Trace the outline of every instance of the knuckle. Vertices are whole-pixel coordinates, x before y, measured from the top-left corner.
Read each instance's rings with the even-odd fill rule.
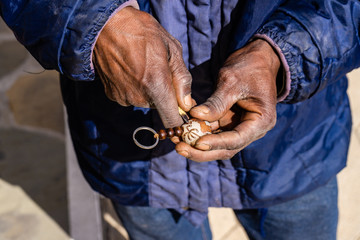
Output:
[[[191,88],[192,80],[192,79],[191,75],[187,70],[183,72],[183,75],[181,79],[182,79],[182,83],[185,87],[190,88]]]
[[[166,75],[164,72],[159,71],[156,76],[151,75],[147,77],[142,80],[143,90],[144,91],[149,93],[149,95],[155,95],[160,92],[165,91],[169,89],[168,87]]]
[[[233,150],[238,148],[239,142],[238,140],[239,138],[232,134],[238,134],[234,129],[223,134],[219,134],[215,137],[217,137],[216,143],[212,145],[212,149],[221,150]]]
[[[105,87],[105,94],[109,100],[116,102],[120,105],[123,106],[127,106],[131,105],[127,102],[125,97],[121,95],[121,92],[117,91],[116,88],[111,87],[107,87],[106,89]]]
[[[177,83],[180,84],[180,87],[185,87],[186,89],[190,89],[191,87],[192,81],[191,74],[186,70],[188,69],[184,69],[180,67],[176,69],[175,69],[173,73],[173,75],[176,75],[175,80],[176,78]]]
[[[223,99],[216,95],[213,95],[208,99],[206,104],[209,108],[213,108],[216,112],[224,112],[226,109],[226,105],[223,100]]]
[[[182,47],[181,43],[180,42],[180,41],[175,38],[173,38],[174,47],[177,48],[175,49],[181,53],[183,48]]]
[[[235,137],[230,141],[226,141],[225,144],[225,149],[230,150],[234,150],[239,148],[241,143],[241,137],[240,135],[237,131],[233,130],[232,133],[233,131],[236,135],[236,137]]]
[[[236,100],[240,98],[243,98],[244,93],[248,91],[245,87],[245,86],[238,83],[241,81],[240,76],[235,72],[237,71],[230,71],[226,68],[220,70],[218,79],[217,88],[217,89],[221,89],[222,92],[226,92],[226,96],[229,98],[233,98],[233,100]]]
[[[191,75],[184,64],[182,59],[181,58],[173,64],[172,70],[172,74],[177,75],[178,78],[185,82],[189,81],[191,79]]]
[[[227,150],[234,150],[238,148],[239,147],[237,143],[230,143],[232,144],[228,144],[226,147]]]
[[[186,157],[192,161],[202,163],[200,162],[204,162],[207,160],[205,160],[201,157],[197,158],[191,155],[189,155]]]
[[[268,131],[274,128],[276,124],[277,118],[276,110],[272,110],[274,111],[267,111],[264,113],[264,117],[265,121],[264,121],[267,127],[266,128]]]
[[[113,101],[117,101],[118,100],[114,97],[113,92],[111,89],[107,88],[105,88],[105,94],[107,97],[108,98]]]
[[[233,71],[228,67],[223,67],[219,72],[219,82],[226,85],[232,85],[237,82],[238,82],[239,78],[235,71]]]
[[[179,60],[182,55],[182,46],[179,41],[174,38],[172,39],[166,43],[168,50],[168,55],[171,61],[172,60]]]
[[[230,159],[237,153],[234,151],[226,151],[225,153],[224,151],[223,157],[222,155],[221,160],[225,160]]]
[[[276,116],[272,118],[269,124],[270,129],[273,129],[275,126],[277,121]]]
[[[150,76],[151,77],[146,77],[142,78],[140,82],[140,86],[139,87],[144,89],[145,91],[149,91],[149,90],[154,88],[158,83],[154,80],[154,78]]]
[[[117,96],[114,98],[110,100],[117,102],[119,105],[126,107],[126,106],[130,106],[131,104],[129,102],[118,96]]]
[[[138,95],[138,96],[131,95],[127,97],[128,106],[129,105],[130,105],[138,107],[148,107],[149,105],[149,101],[148,101],[142,96]]]

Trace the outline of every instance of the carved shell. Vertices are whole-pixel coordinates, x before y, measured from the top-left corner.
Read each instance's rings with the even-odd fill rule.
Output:
[[[211,134],[211,127],[209,122],[197,119],[192,119],[187,123],[182,125],[183,131],[182,136],[182,140],[192,146],[194,146],[197,140],[202,136],[209,134]]]

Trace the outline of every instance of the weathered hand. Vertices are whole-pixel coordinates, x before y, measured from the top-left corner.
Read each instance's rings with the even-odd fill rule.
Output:
[[[154,107],[158,110],[165,127],[172,127],[181,125],[183,122],[180,117],[178,111],[178,106],[182,107],[186,111],[190,110],[192,104],[191,91],[191,76],[184,63],[182,56],[182,48],[180,43],[174,38],[150,15],[146,13],[135,9],[131,7],[126,7],[113,16],[106,25],[99,36],[94,49],[94,58],[95,68],[103,83],[107,97],[123,106]]]
[[[277,73],[280,66],[280,62],[278,57],[270,45],[265,41],[259,39],[251,42],[243,48],[233,53],[226,61],[219,73],[217,88],[211,97],[203,104],[193,108],[190,112],[192,116],[201,119],[212,122],[213,129],[221,128],[222,132],[201,137],[197,142],[194,148],[183,142],[177,144],[176,149],[178,153],[188,158],[199,162],[223,159],[229,159],[252,142],[264,136],[266,132],[273,128],[276,122],[276,105],[277,101],[276,80]]]

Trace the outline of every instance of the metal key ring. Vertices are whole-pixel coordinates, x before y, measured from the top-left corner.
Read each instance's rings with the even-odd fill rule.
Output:
[[[143,149],[152,149],[157,146],[157,145],[159,141],[159,136],[157,132],[153,129],[149,127],[143,126],[144,127],[139,127],[134,131],[133,136],[134,143],[139,147]],[[142,145],[142,144],[138,142],[136,138],[136,134],[142,130],[146,130],[151,132],[154,133],[154,137],[156,140],[154,144],[149,146]]]

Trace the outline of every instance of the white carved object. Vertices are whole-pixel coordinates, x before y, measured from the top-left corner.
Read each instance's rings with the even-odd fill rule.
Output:
[[[189,122],[182,125],[183,131],[182,136],[182,140],[192,146],[194,146],[197,140],[201,137],[208,134],[211,134],[211,127],[209,122],[197,119],[190,119]]]

